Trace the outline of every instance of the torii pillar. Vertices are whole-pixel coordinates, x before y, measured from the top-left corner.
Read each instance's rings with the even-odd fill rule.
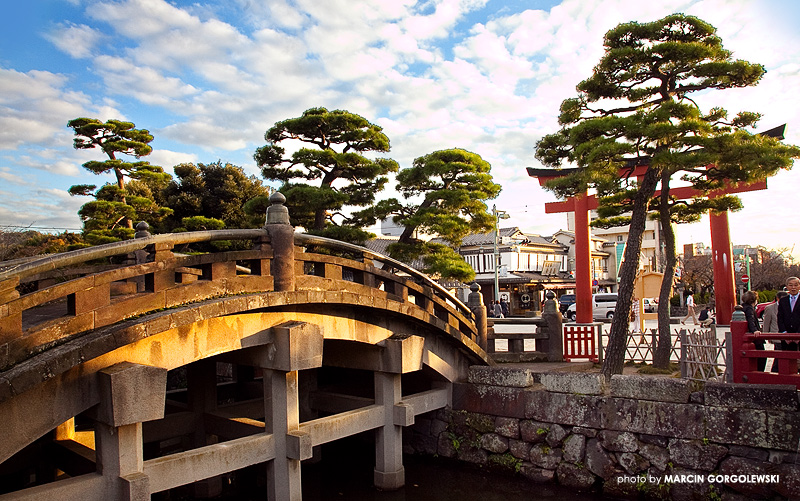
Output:
[[[581,325],[593,322],[591,267],[591,241],[589,221],[589,200],[588,195],[585,191],[582,195],[572,198],[575,216],[575,268],[576,290],[576,321]]]
[[[709,214],[712,251],[713,272],[716,302],[715,302],[717,325],[730,325],[731,319],[736,302],[736,296],[734,282],[733,256],[729,230],[728,211],[717,214]]]

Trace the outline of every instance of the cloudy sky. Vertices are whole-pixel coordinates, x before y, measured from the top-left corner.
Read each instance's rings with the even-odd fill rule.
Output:
[[[358,0],[36,0],[29,2],[9,2],[0,21],[0,225],[80,229],[76,211],[86,198],[71,198],[66,191],[72,184],[102,184],[112,178],[92,175],[80,167],[84,161],[104,158],[95,150],[75,151],[67,121],[80,116],[129,120],[155,134],[154,151],[147,159],[168,169],[181,162],[230,162],[258,175],[251,154],[264,143],[263,133],[278,120],[299,116],[306,109],[319,106],[352,111],[383,127],[393,146],[389,155],[407,168],[414,158],[441,149],[459,147],[476,152],[492,164],[492,174],[504,189],[495,203],[512,217],[506,222],[533,233],[550,234],[566,225],[566,216],[544,214],[544,203],[556,199],[526,175],[525,166],[539,166],[532,154],[538,138],[557,130],[556,115],[561,100],[575,95],[575,85],[587,77],[601,56],[603,33],[624,21],[649,22],[677,11],[695,15],[713,24],[735,57],[763,64],[769,71],[757,88],[709,93],[700,98],[701,106],[762,112],[759,131],[788,123],[787,142],[800,145],[800,3],[795,0],[563,0]],[[800,191],[800,168],[771,178],[768,191],[743,195],[745,210],[729,216],[733,243],[792,249],[800,258],[800,221],[779,215],[794,202]],[[707,221],[679,228],[679,243],[710,242]]]

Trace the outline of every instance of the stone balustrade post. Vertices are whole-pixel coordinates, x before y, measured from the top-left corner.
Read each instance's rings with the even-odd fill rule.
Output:
[[[478,345],[485,351],[487,350],[488,342],[487,312],[486,307],[483,303],[483,297],[480,291],[481,287],[475,281],[470,287],[471,292],[468,297],[467,305],[470,310],[475,316],[475,321],[478,333]]]
[[[97,374],[101,403],[86,414],[95,421],[95,434],[97,470],[104,477],[106,485],[105,491],[107,499],[120,499],[128,501],[144,501],[150,499],[149,477],[143,473],[143,447],[142,422],[164,418],[167,370],[128,362],[124,362],[102,370]]]
[[[273,260],[271,266],[271,271],[274,278],[274,291],[295,291],[295,260],[294,229],[290,223],[288,210],[285,206],[286,197],[277,191],[269,197],[271,205],[267,210],[265,228],[269,234],[273,250]]]
[[[5,365],[8,349],[7,343],[12,340],[22,336],[22,313],[21,309],[11,309],[8,304],[12,301],[18,299],[20,295],[16,288],[19,284],[19,278],[17,277],[0,282],[0,367]]]
[[[547,291],[542,316],[543,319],[546,323],[549,336],[547,340],[542,340],[544,345],[540,351],[546,352],[548,361],[553,362],[559,362],[563,361],[562,316],[558,309],[555,299],[555,294],[551,291]]]
[[[374,472],[374,483],[377,488],[384,490],[393,490],[401,488],[405,483],[405,472],[402,459],[403,438],[402,427],[395,422],[395,408],[402,398],[401,385],[401,373],[376,372],[374,373],[375,403],[384,407],[384,425],[376,429],[376,464]]]

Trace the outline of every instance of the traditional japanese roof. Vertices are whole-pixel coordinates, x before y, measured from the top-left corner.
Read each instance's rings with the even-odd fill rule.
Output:
[[[516,244],[520,244],[535,245],[553,247],[562,247],[562,245],[549,238],[540,235],[523,233],[518,227],[513,227],[509,228],[501,228],[498,233],[500,238],[506,237],[513,238]],[[494,231],[489,232],[469,235],[462,240],[462,247],[489,245],[493,245],[495,237]]]
[[[363,245],[368,249],[381,254],[385,256],[389,256],[388,247],[390,245],[398,242],[398,237],[391,237],[383,236],[367,240]],[[417,270],[422,270],[424,266],[423,260],[417,259],[410,263],[404,263]]]

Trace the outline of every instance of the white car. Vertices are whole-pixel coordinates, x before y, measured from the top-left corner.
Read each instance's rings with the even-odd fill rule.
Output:
[[[618,295],[615,293],[600,293],[592,295],[593,319],[611,319],[614,315]],[[577,303],[570,305],[566,312],[566,316],[570,321],[574,321],[576,317],[577,307]]]

